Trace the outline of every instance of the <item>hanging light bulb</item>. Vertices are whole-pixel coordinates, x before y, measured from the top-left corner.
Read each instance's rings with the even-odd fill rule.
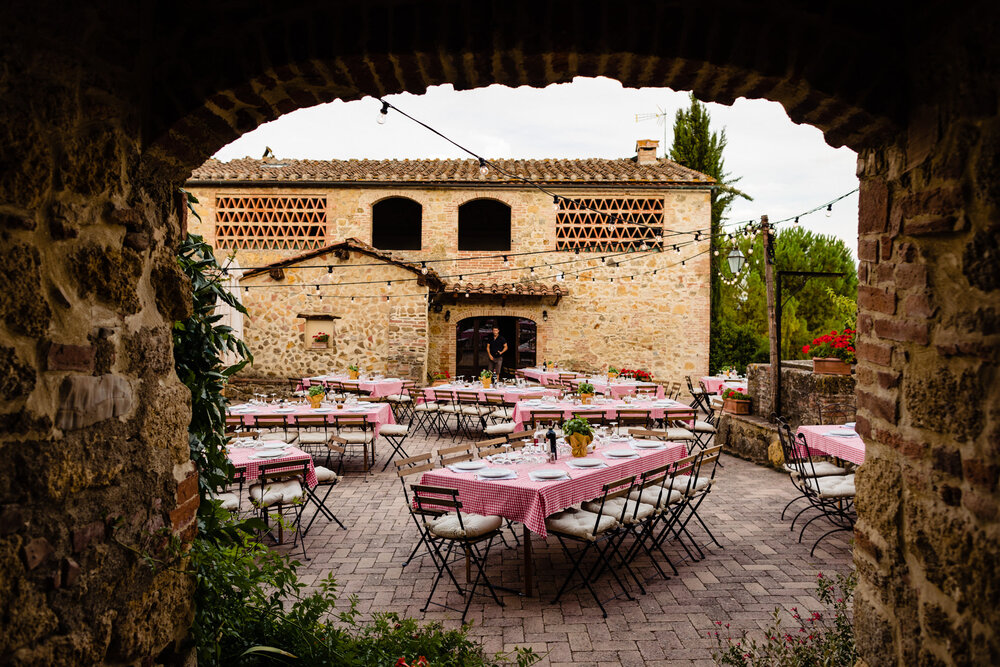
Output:
[[[469,292],[466,292],[465,294],[465,298],[469,298],[470,296]]]
[[[460,282],[464,279],[464,277],[463,275],[459,275],[458,278]]]
[[[675,252],[680,252],[680,250],[679,246],[675,244],[674,246],[673,244],[673,248]]]
[[[535,271],[535,268],[533,266],[531,267],[530,267],[529,271],[532,275]]]
[[[388,102],[383,101],[381,109],[377,118],[377,123],[381,125],[385,124],[387,118],[389,107]]]
[[[503,255],[502,259],[504,267],[509,267],[510,263],[507,255]]]
[[[796,216],[794,219],[794,224],[799,224],[799,216]]]
[[[248,293],[249,291],[249,287],[244,287],[244,293]]]
[[[351,298],[351,302],[354,302],[355,301],[355,297],[352,296]]]
[[[681,265],[684,266],[686,265],[686,261],[684,260],[682,260]]]
[[[565,276],[564,277],[564,273],[561,273],[557,274],[557,280],[559,281],[563,281]]]
[[[390,301],[390,296],[386,295],[388,296],[385,297],[387,302]]]
[[[479,158],[479,170],[480,174],[484,177],[488,176],[489,172],[489,168],[485,159],[483,158]]]
[[[554,195],[556,196],[553,196],[553,207],[554,211],[558,212],[560,209],[560,198],[558,195]]]
[[[828,204],[825,215],[828,218],[832,216],[832,203]]]
[[[330,274],[332,273],[333,267],[331,266],[327,266],[327,273]]]
[[[320,287],[317,283],[315,286],[315,290],[318,292],[320,289]]]
[[[392,282],[391,281],[387,281],[387,286],[391,286]]]
[[[428,268],[427,270],[426,262],[421,262],[421,273],[425,275],[428,273]]]

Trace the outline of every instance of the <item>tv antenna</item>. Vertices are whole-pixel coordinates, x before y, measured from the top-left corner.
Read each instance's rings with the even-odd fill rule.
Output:
[[[655,119],[657,124],[663,126],[663,149],[664,157],[666,157],[668,152],[667,143],[667,120],[668,112],[657,104],[657,113],[644,113],[635,115],[635,122],[641,122]]]

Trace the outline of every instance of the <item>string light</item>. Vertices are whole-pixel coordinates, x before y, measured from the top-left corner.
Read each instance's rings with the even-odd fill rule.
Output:
[[[796,216],[794,220],[794,224],[799,224],[799,216]]]
[[[377,124],[384,125],[387,119],[390,106],[388,102],[382,100],[382,106],[378,116],[377,117]]]
[[[480,157],[479,160],[479,170],[480,174],[484,177],[488,176],[489,172],[489,168],[487,163],[484,158]]]
[[[560,198],[558,195],[554,195],[553,198],[553,207],[554,211],[558,212],[560,209]]]
[[[832,215],[832,203],[831,203],[827,206],[825,216],[829,219]]]

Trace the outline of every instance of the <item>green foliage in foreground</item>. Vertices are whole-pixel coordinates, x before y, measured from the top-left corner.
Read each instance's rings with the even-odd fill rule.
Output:
[[[540,659],[529,648],[508,654],[486,655],[480,645],[467,638],[467,628],[446,631],[438,624],[422,624],[387,613],[375,613],[370,620],[362,621],[353,596],[344,610],[337,612],[335,582],[328,576],[315,592],[306,594],[297,573],[298,563],[257,543],[253,533],[263,525],[258,519],[235,523],[212,497],[231,481],[233,468],[225,454],[225,397],[221,394],[227,380],[253,358],[229,327],[221,326],[215,307],[225,303],[245,313],[238,301],[220,282],[225,272],[202,237],[188,236],[179,250],[177,261],[194,288],[192,316],[173,325],[174,361],[178,376],[191,392],[192,420],[189,429],[190,455],[198,470],[200,484],[199,535],[186,555],[187,566],[195,580],[195,617],[191,630],[201,667],[272,664],[359,666],[409,664],[473,667],[513,664],[530,666]],[[227,366],[222,359],[226,351],[235,354],[237,363]],[[151,566],[172,566],[143,555]],[[188,194],[189,208],[196,200]]]
[[[784,627],[779,609],[774,610],[772,624],[763,631],[762,641],[744,631],[738,638],[727,633],[731,625],[716,620],[716,628],[708,633],[716,639],[717,649],[712,655],[718,664],[740,667],[776,666],[785,667],[852,667],[856,661],[854,634],[849,610],[857,580],[856,572],[846,575],[837,575],[834,580],[818,574],[817,594],[821,602],[830,610],[825,614],[817,611],[804,617],[793,606],[792,615],[796,627]]]
[[[336,584],[331,576],[320,583],[317,591],[304,595],[305,586],[296,576],[300,564],[255,542],[249,535],[227,543],[198,540],[190,555],[196,578],[198,601],[193,629],[200,667],[274,664],[359,666],[396,664],[402,657],[407,664],[424,657],[428,665],[444,667],[484,667],[498,665],[531,665],[539,659],[529,648],[507,654],[486,654],[480,645],[467,637],[467,628],[446,631],[437,622],[424,625],[391,613],[375,613],[371,619],[362,621],[355,596],[351,596],[342,612],[337,610]]]

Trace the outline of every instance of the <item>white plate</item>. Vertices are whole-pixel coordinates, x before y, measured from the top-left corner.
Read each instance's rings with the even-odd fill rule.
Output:
[[[856,422],[849,422],[842,425],[845,427],[854,430],[856,426]]]
[[[825,433],[825,435],[834,436],[847,436],[852,437],[858,435],[855,431],[847,429],[837,429]]]
[[[353,412],[355,413],[366,412],[370,410],[370,408],[368,407],[359,406],[357,407],[352,407],[345,409],[349,412]]]
[[[250,458],[261,459],[269,459],[278,458],[284,456],[286,452],[280,451],[276,452],[272,451],[269,452],[265,451],[260,451],[250,456]]]
[[[636,441],[632,444],[635,448],[648,449],[655,449],[665,447],[664,443],[651,441]]]
[[[290,413],[295,412],[296,408],[278,408],[273,411],[275,413]]]
[[[565,470],[555,469],[539,469],[541,470],[536,470],[531,473],[534,476],[540,479],[556,479],[567,476]]]
[[[626,458],[635,456],[636,454],[633,450],[629,449],[618,449],[604,452],[605,455],[610,457],[617,458]]]
[[[507,477],[514,474],[512,470],[505,468],[488,468],[480,471],[478,476],[485,478],[500,478]]]
[[[472,471],[479,470],[487,466],[483,461],[467,461],[456,463],[450,466],[454,469],[464,471]]]
[[[602,465],[604,462],[598,459],[584,458],[580,458],[571,460],[571,464],[580,467],[596,467]]]

